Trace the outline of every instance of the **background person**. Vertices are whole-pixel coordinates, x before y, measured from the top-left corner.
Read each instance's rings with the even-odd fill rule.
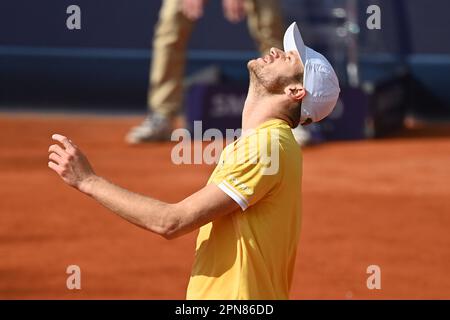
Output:
[[[148,94],[148,115],[140,125],[131,129],[126,137],[126,141],[131,144],[136,144],[153,141],[170,140],[173,119],[180,109],[183,102],[183,78],[185,70],[187,45],[196,21],[202,17],[206,0],[163,0],[153,40],[153,56],[150,75],[150,86]],[[222,0],[224,14],[227,20],[233,23],[239,22],[247,16],[248,27],[251,35],[254,39],[261,54],[266,54],[271,47],[282,47],[282,39],[284,27],[280,5],[278,0]],[[301,144],[307,143],[309,137],[308,133],[299,126],[294,132],[297,141]]]

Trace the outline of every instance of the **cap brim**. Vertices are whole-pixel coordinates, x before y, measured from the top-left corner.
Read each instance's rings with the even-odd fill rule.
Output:
[[[285,52],[294,51],[298,51],[299,55],[304,67],[305,67],[307,60],[307,53],[308,49],[305,45],[302,37],[296,22],[293,22],[288,28],[285,33],[283,42],[284,50]],[[304,106],[308,105],[309,95],[308,88],[304,87],[308,94],[303,98],[301,117],[301,122],[306,121],[308,117],[310,117],[309,109]],[[304,72],[303,77],[303,83],[305,84],[307,81],[306,76],[306,72]]]
[[[307,48],[305,45],[302,37],[296,22],[293,22],[288,28],[285,33],[283,43],[285,52],[292,51],[297,51],[299,54],[303,64],[305,64],[307,59]]]
[[[293,22],[286,31],[284,37],[284,48],[285,52],[294,51],[298,52],[304,66],[303,79],[303,86],[307,94],[302,100],[301,123],[310,119],[314,122],[319,121],[328,115],[334,107],[339,96],[339,83],[337,77],[333,68],[326,58],[319,53],[305,45],[297,24]]]

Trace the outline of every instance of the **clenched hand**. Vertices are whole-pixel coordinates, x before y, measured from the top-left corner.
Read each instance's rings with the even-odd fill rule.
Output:
[[[188,19],[193,21],[197,20],[203,16],[203,12],[205,3],[206,0],[182,0],[181,5],[181,10],[182,12]]]
[[[64,182],[73,187],[83,191],[83,186],[92,178],[96,177],[96,176],[87,158],[75,144],[65,136],[58,134],[52,135],[52,139],[62,144],[54,144],[49,147],[49,159],[48,166],[58,174]]]
[[[246,14],[245,5],[245,0],[222,0],[222,5],[225,17],[229,22],[233,23],[237,23],[241,21],[245,18]],[[184,15],[190,20],[195,21],[199,19],[203,16],[206,0],[182,0],[181,5],[181,10]]]

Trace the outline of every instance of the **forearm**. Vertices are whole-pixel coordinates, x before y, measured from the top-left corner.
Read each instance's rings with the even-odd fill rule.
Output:
[[[65,183],[90,196],[104,206],[128,221],[136,225],[170,239],[180,236],[196,229],[218,217],[237,210],[239,205],[214,184],[209,184],[182,201],[175,204],[168,204],[124,189],[96,175],[86,157],[76,145],[68,138],[59,134],[53,134],[52,139],[61,143],[64,148],[55,143],[49,147],[49,168],[57,173]]]
[[[82,192],[90,196],[104,206],[126,220],[138,226],[168,238],[172,231],[176,228],[177,222],[177,207],[173,205],[166,203],[135,193],[131,192],[112,183],[98,176],[93,176],[81,185],[79,189]]]

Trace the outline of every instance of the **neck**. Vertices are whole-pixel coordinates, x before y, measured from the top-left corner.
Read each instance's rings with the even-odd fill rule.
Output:
[[[295,124],[295,120],[289,115],[288,107],[287,109],[286,104],[282,95],[268,94],[260,88],[255,88],[251,83],[249,89],[249,90],[242,114],[242,124],[243,136],[249,130],[254,129],[266,121],[274,119],[280,119],[286,121],[293,128]]]

